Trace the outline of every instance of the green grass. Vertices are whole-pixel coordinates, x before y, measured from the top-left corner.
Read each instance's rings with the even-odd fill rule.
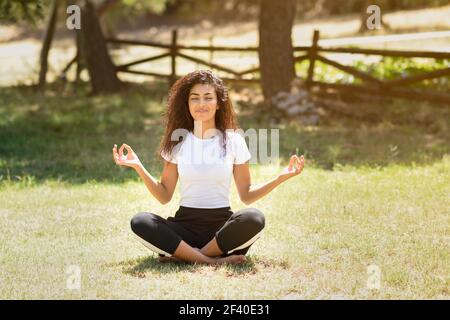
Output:
[[[293,120],[280,127],[280,154],[284,162],[296,146],[307,158],[307,166],[302,174],[282,185],[266,197],[251,205],[263,211],[267,217],[264,236],[254,244],[244,265],[216,267],[158,262],[153,254],[135,240],[129,227],[129,221],[136,212],[149,211],[168,217],[178,209],[179,194],[165,207],[152,198],[132,170],[115,167],[111,157],[111,145],[127,142],[138,152],[148,170],[158,176],[162,165],[153,155],[162,132],[161,115],[164,109],[164,85],[107,97],[89,97],[83,88],[53,88],[40,95],[27,88],[5,88],[0,94],[0,299],[111,299],[115,298],[148,299],[326,299],[333,298],[370,299],[424,299],[449,298],[450,276],[450,188],[449,125],[448,108],[426,104],[394,102],[382,105],[369,104],[355,110],[355,114],[372,121],[362,122],[349,118],[325,117],[320,127],[301,127]],[[252,107],[240,108],[240,122],[244,129],[267,127],[265,115],[259,116]],[[252,166],[251,171],[254,183],[266,181],[277,174],[278,166]],[[81,290],[67,289],[67,268],[74,265],[81,269]],[[367,286],[369,264],[379,266],[381,273],[380,290],[370,290]],[[244,208],[232,187],[232,209]]]

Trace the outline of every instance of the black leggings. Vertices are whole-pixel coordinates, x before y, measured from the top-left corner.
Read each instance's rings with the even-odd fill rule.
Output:
[[[191,246],[200,249],[215,237],[218,245],[224,256],[232,254],[246,254],[250,247],[260,236],[265,224],[265,220],[264,216],[258,209],[252,208],[243,209],[233,213],[229,207],[209,209],[199,208],[192,208],[180,206],[174,217],[170,217],[165,219],[155,214],[147,212],[142,212],[135,215],[131,221],[131,228],[147,248],[161,255],[172,255],[182,240]]]

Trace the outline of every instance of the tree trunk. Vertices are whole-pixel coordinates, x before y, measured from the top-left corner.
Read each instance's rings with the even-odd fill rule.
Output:
[[[295,76],[295,68],[293,56],[293,49],[291,35],[295,14],[296,4],[296,0],[285,0],[281,1],[263,0],[261,2],[259,21],[259,57],[261,73],[261,84],[266,103],[270,107],[272,97],[281,91],[290,91],[291,83]]]
[[[363,33],[367,31],[367,24],[366,26],[367,16],[368,16],[366,11],[368,6],[369,6],[370,2],[369,0],[365,0],[361,3],[360,12],[360,27],[358,33]]]
[[[90,1],[85,0],[83,5],[81,7],[81,23],[80,36],[82,59],[85,62],[89,75],[93,93],[111,92],[115,92],[121,88],[121,83],[117,76],[115,67],[110,58],[107,48],[106,43],[101,30],[99,21],[95,10]]]
[[[50,16],[45,33],[42,47],[40,57],[40,70],[39,75],[38,86],[41,87],[46,84],[46,78],[48,67],[48,57],[52,42],[54,34],[56,24],[59,5],[61,1],[54,0],[52,4],[51,12]]]

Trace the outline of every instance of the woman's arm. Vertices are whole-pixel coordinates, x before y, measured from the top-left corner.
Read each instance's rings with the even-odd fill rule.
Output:
[[[177,166],[178,165],[165,161],[163,171],[161,177],[161,181],[157,181],[144,167],[143,165],[136,167],[135,169],[143,181],[149,191],[161,204],[165,204],[169,202],[172,198],[176,185],[178,177]]]
[[[299,159],[297,155],[292,155],[290,161],[289,166],[284,169],[278,176],[261,185],[255,186],[251,185],[251,179],[248,162],[244,163],[245,164],[234,165],[234,178],[241,201],[248,205],[270,193],[274,189],[283,182],[294,176],[300,174],[303,169],[305,161],[302,155]]]
[[[118,154],[116,145],[114,145],[113,152],[113,158],[116,164],[133,168],[141,178],[149,191],[160,203],[165,204],[171,200],[177,183],[178,177],[177,165],[166,161],[165,162],[161,178],[161,181],[157,181],[144,167],[140,161],[136,153],[127,145],[123,143]],[[123,149],[127,148],[127,156],[123,155]]]

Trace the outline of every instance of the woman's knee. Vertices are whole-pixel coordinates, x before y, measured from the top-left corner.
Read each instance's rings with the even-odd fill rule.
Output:
[[[153,219],[153,214],[148,212],[142,212],[138,213],[131,219],[130,224],[132,230],[135,234],[140,235],[144,230],[148,228],[149,222],[150,224]]]
[[[217,243],[221,251],[227,254],[235,251],[241,254],[245,254],[250,246],[259,238],[261,233],[265,226],[265,218],[262,212],[255,208],[248,208],[237,211],[230,221],[216,234],[217,238]]]
[[[164,222],[164,219],[155,214],[147,212],[142,212],[135,215],[130,222],[132,231],[136,234],[140,241],[149,249],[161,255],[172,255],[181,240],[178,236],[173,234],[167,227]]]
[[[248,208],[243,210],[242,214],[246,223],[259,231],[263,230],[265,226],[265,219],[264,215],[259,209],[253,208]]]

